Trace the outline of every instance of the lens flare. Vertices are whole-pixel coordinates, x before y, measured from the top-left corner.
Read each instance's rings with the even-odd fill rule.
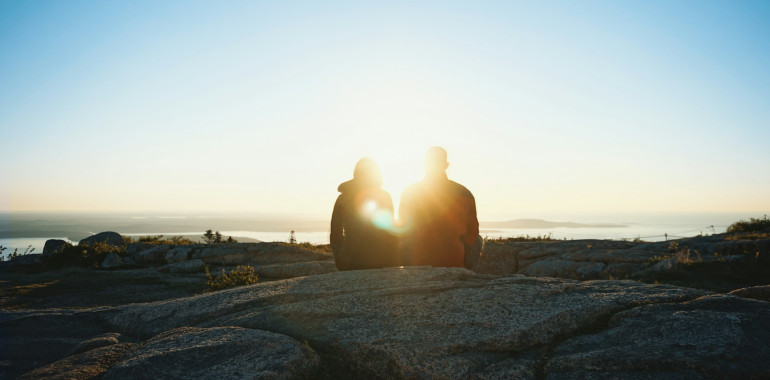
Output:
[[[368,215],[372,215],[377,211],[378,207],[376,201],[372,200],[364,203],[363,208],[363,212]]]
[[[372,217],[372,221],[375,226],[379,228],[384,230],[391,231],[394,229],[393,220],[393,215],[389,211],[380,209],[375,211]]]

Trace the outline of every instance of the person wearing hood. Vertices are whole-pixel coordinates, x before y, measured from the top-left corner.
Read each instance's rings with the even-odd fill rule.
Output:
[[[391,196],[382,189],[382,175],[375,161],[369,158],[362,158],[355,166],[353,179],[340,184],[338,189],[340,193],[334,206],[331,222],[330,244],[334,254],[336,267],[340,270],[371,269],[398,265],[397,261],[398,241],[392,232],[394,208]]]

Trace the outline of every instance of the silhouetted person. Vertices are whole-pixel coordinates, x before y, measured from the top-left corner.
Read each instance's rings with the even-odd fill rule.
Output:
[[[330,241],[335,258],[335,264],[339,270],[368,269],[395,266],[398,246],[398,240],[388,229],[392,227],[393,211],[393,203],[390,195],[381,189],[382,177],[377,165],[372,159],[364,158],[357,162],[352,180],[340,184],[337,191],[342,192],[337,199],[332,215]]]
[[[410,261],[411,265],[423,265],[472,268],[477,261],[484,243],[479,234],[475,200],[470,191],[462,185],[448,179],[446,173],[448,166],[446,151],[440,147],[432,147],[427,152],[425,160],[425,178],[403,190],[399,211],[399,218],[405,230],[403,241],[403,251],[404,259]]]

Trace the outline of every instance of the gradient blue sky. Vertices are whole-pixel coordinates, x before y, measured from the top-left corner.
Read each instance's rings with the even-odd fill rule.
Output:
[[[351,177],[354,163],[362,156],[374,157],[384,170],[385,186],[397,201],[403,186],[420,178],[423,153],[434,144],[449,150],[449,175],[475,193],[481,220],[536,216],[543,213],[713,211],[769,212],[770,201],[770,1],[702,1],[388,2],[42,1],[7,1],[0,3],[0,140],[2,144],[0,210],[141,211],[234,211],[329,216],[339,183]]]

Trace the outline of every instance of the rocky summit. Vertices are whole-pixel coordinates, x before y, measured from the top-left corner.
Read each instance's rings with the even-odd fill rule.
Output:
[[[332,273],[280,280],[166,301],[79,310],[7,311],[0,313],[4,375],[35,378],[61,375],[74,378],[189,378],[212,377],[235,378],[434,378],[457,379],[532,378],[760,378],[770,376],[770,302],[666,285],[652,285],[629,281],[588,281],[479,274],[460,268],[409,267]]]
[[[129,244],[121,254],[109,254],[98,268],[68,268],[39,272],[18,269],[40,268],[45,262],[15,259],[4,269],[10,286],[0,284],[0,378],[149,378],[335,379],[344,378],[420,379],[506,379],[617,378],[650,379],[770,378],[770,287],[767,282],[770,242],[766,239],[744,240],[712,236],[656,243],[594,240],[566,241],[488,241],[474,271],[460,268],[407,267],[338,272],[328,250],[277,243],[172,246],[141,243]],[[204,292],[205,267],[223,268],[251,264],[262,282],[214,292]]]

